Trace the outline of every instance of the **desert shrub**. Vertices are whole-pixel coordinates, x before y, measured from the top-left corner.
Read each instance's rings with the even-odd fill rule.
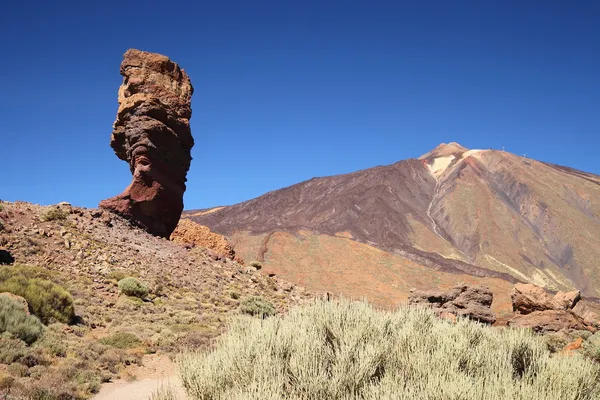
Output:
[[[405,308],[394,312],[373,310],[369,305],[342,300],[333,302],[316,301],[311,305],[290,310],[288,314],[264,320],[240,316],[233,320],[226,334],[221,337],[217,347],[208,352],[188,352],[179,357],[180,377],[189,397],[196,399],[401,399],[510,400],[598,399],[600,395],[600,367],[577,356],[565,357],[550,354],[543,340],[526,330],[494,329],[463,319],[454,324],[439,319],[428,309]]]
[[[564,348],[565,346],[569,344],[569,340],[562,335],[558,333],[551,333],[543,337],[546,345],[549,351],[553,353],[558,352]]]
[[[250,262],[250,266],[256,268],[258,270],[260,270],[262,268],[262,264],[258,261],[255,260],[255,261]]]
[[[127,270],[125,269],[121,269],[117,268],[110,271],[106,276],[107,279],[112,280],[118,282],[123,279],[129,277],[137,277],[137,273],[134,271]]]
[[[43,331],[43,325],[37,317],[28,315],[22,304],[6,296],[0,296],[0,333],[8,332],[12,334],[27,343],[30,344],[36,341]]]
[[[46,221],[65,220],[69,214],[68,212],[58,207],[53,207],[42,214],[40,218],[42,221]]]
[[[29,368],[26,366],[22,364],[18,363],[13,363],[8,366],[8,371],[10,375],[17,377],[23,377],[28,376],[29,372]]]
[[[120,280],[118,283],[119,290],[124,294],[128,296],[136,297],[142,299],[147,296],[149,291],[147,285],[136,278],[132,277],[127,277]]]
[[[600,363],[600,333],[598,332],[591,336],[584,342],[582,347],[584,356],[589,359],[598,363]]]
[[[232,299],[236,300],[240,299],[241,295],[238,291],[230,291],[229,294]]]
[[[49,280],[38,278],[31,278],[19,273],[19,269],[4,268],[0,273],[0,292],[9,292],[22,297],[26,299],[33,314],[37,316],[45,325],[55,321],[66,323],[70,323],[74,321],[75,316],[72,296],[61,286]],[[14,273],[11,277],[10,272]]]
[[[163,384],[152,393],[150,399],[148,400],[177,400],[178,398],[174,391],[174,389],[169,384],[165,385]]]
[[[245,314],[255,316],[260,316],[267,317],[272,316],[276,314],[276,310],[272,303],[258,296],[254,296],[246,299],[241,302],[240,307],[240,311]]]
[[[66,357],[68,348],[66,341],[66,335],[61,324],[52,324],[45,329],[41,338],[36,342],[35,346],[41,349],[51,356],[56,357]],[[81,356],[83,354],[77,354]]]
[[[21,359],[26,356],[29,350],[24,342],[10,334],[5,333],[0,335],[0,364],[10,364],[16,361]]]
[[[102,344],[121,349],[133,348],[139,346],[141,342],[139,338],[135,335],[131,333],[125,332],[116,332],[116,333],[101,339],[98,341]]]
[[[2,391],[11,389],[15,383],[15,378],[11,376],[5,375],[0,375],[0,394],[2,394],[1,390]]]
[[[77,373],[74,380],[80,388],[84,388],[87,392],[92,393],[96,393],[100,390],[100,386],[102,382],[101,374],[97,371],[89,370],[82,370]]]

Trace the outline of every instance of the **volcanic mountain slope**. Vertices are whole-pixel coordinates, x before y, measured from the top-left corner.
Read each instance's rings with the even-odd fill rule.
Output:
[[[585,296],[598,296],[600,287],[600,177],[595,175],[494,150],[469,150],[455,143],[441,145],[423,156],[348,174],[312,179],[233,206],[187,212],[186,216],[216,232],[230,237],[237,253],[244,258],[264,260],[266,266],[286,278],[313,288],[365,296],[378,302],[390,304],[405,297],[409,287],[446,286],[458,280],[476,279],[502,292],[515,281],[531,282],[552,289],[580,289]],[[500,294],[503,304],[507,304],[505,296]]]

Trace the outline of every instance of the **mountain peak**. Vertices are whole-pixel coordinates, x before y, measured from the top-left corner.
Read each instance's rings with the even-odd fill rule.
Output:
[[[469,150],[456,142],[451,142],[447,144],[446,143],[442,143],[435,148],[431,151],[418,158],[420,159],[426,159],[432,157],[438,157],[452,155],[457,154],[461,154]]]

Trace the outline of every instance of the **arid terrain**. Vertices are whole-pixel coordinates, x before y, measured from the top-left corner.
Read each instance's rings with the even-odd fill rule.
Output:
[[[392,306],[406,299],[410,288],[448,287],[458,282],[480,282],[492,288],[495,296],[493,308],[500,313],[510,310],[509,291],[514,282],[529,282],[553,290],[579,290],[590,300],[600,295],[600,178],[595,175],[522,157],[499,150],[469,150],[455,143],[441,145],[420,157],[344,175],[316,178],[231,206],[185,212],[184,216],[221,234],[228,236],[237,254],[247,260],[257,259],[278,276],[317,291],[330,291],[356,298],[364,297],[381,306]]]
[[[101,210],[79,208],[66,205],[44,207],[22,202],[0,202],[0,249],[2,257],[0,271],[23,273],[27,279],[43,279],[59,285],[71,294],[77,319],[71,323],[52,322],[46,326],[40,338],[29,347],[9,336],[0,335],[0,394],[39,399],[85,399],[99,390],[102,382],[118,382],[146,378],[145,358],[151,366],[155,357],[170,357],[184,348],[206,348],[223,330],[229,316],[240,312],[240,307],[248,298],[259,296],[281,311],[309,296],[303,289],[259,273],[256,268],[215,256],[209,257],[205,248],[185,246],[149,234],[131,225],[120,217]],[[125,277],[134,277],[148,286],[148,294],[143,298],[122,294],[116,283]]]

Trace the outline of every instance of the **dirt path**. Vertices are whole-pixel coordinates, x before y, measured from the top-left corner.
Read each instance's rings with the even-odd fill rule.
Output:
[[[175,366],[169,358],[163,355],[149,355],[144,358],[142,366],[134,368],[129,371],[137,379],[133,381],[121,379],[102,385],[100,392],[91,400],[148,400],[155,390],[168,385],[173,389],[177,399],[185,400],[185,393],[177,376]]]

